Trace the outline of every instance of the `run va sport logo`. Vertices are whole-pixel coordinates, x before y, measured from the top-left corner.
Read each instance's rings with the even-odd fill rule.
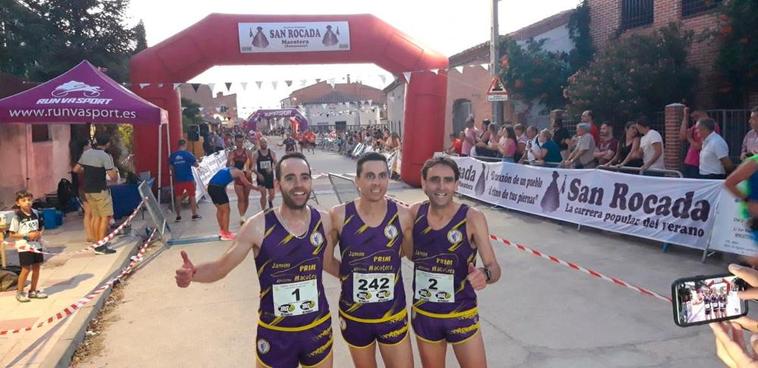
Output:
[[[52,98],[46,98],[38,99],[36,104],[63,104],[72,103],[98,105],[107,105],[113,100],[109,98],[98,98],[104,90],[98,86],[92,86],[82,82],[72,80],[56,87],[51,93]]]

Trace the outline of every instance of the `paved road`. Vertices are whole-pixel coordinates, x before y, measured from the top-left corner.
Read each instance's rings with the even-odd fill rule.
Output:
[[[670,305],[493,242],[503,273],[502,280],[479,293],[481,319],[487,348],[487,359],[491,367],[717,367],[719,363],[715,356],[712,335],[707,327],[678,328],[673,323]],[[112,322],[105,332],[106,348],[102,356],[93,358],[82,367],[116,367],[139,366],[163,367],[250,366],[254,364],[254,347],[258,288],[252,256],[248,258],[224,280],[214,284],[194,284],[186,290],[174,286],[173,272],[180,264],[179,250],[186,250],[195,262],[213,259],[223,253],[230,243],[212,242],[168,249],[131,278],[125,290],[125,299],[111,318]],[[723,272],[727,261],[718,258],[701,265],[697,252],[675,247],[663,254],[656,244],[593,230],[578,231],[575,227],[503,210],[492,210],[486,205],[468,202],[485,211],[492,233],[531,246],[547,253],[667,295],[671,280],[688,275]],[[312,158],[314,171],[351,172],[355,162],[329,153],[321,153]],[[183,237],[215,233],[212,207],[204,204],[202,211],[206,221],[176,226]],[[336,368],[351,366],[348,352],[334,320]],[[394,184],[392,194],[407,202],[423,199],[423,192]],[[327,275],[325,286],[333,312],[339,292],[337,281]],[[337,202],[333,195],[319,194],[320,207],[327,208]],[[406,262],[404,270],[406,285],[410,285],[411,265]],[[448,351],[448,366],[456,366],[453,354]],[[327,179],[318,179],[317,187],[327,187]],[[235,210],[231,223],[237,224]]]

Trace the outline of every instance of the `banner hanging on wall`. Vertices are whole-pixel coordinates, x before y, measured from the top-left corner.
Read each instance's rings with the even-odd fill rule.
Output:
[[[493,204],[533,214],[606,230],[695,248],[704,249],[708,243],[715,218],[715,213],[722,186],[721,181],[708,181],[685,179],[647,177],[599,170],[556,169],[505,163],[488,163],[466,157],[453,157],[460,169],[461,175],[458,193]]]
[[[350,50],[350,33],[348,21],[334,21],[332,22],[303,22],[281,23],[238,23],[239,40],[241,53],[299,52],[346,51]]]

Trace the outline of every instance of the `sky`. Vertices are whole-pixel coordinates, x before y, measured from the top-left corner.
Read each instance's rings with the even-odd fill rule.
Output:
[[[418,44],[449,56],[488,40],[490,36],[490,0],[446,1],[416,0],[380,0],[376,1],[356,0],[271,0],[267,1],[249,0],[219,0],[209,1],[187,0],[131,0],[127,15],[129,24],[133,25],[142,20],[145,24],[148,46],[154,45],[170,37],[212,13],[253,14],[373,14],[406,34]],[[315,79],[345,81],[346,74],[350,74],[353,81],[359,80],[368,85],[382,89],[394,79],[391,74],[372,64],[340,64],[342,65],[235,66],[213,67],[189,81],[195,83],[215,83],[214,91],[226,92],[223,82],[232,82],[231,93],[238,93],[238,110],[243,117],[251,113],[258,108],[277,108],[281,99],[286,98],[290,92],[302,86],[301,80],[308,80],[307,84],[315,83]],[[581,0],[499,0],[499,34],[507,34],[564,10],[574,8]],[[296,81],[288,89],[283,80]],[[247,88],[243,90],[239,82],[248,82]],[[255,81],[263,81],[262,88],[258,89]],[[275,89],[272,82],[277,82]]]

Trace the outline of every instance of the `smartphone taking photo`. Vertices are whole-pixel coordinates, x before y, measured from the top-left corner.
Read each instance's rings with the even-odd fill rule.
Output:
[[[700,276],[678,279],[672,283],[672,301],[675,324],[681,327],[686,327],[734,319],[746,315],[748,311],[747,301],[738,299],[737,293],[746,289],[747,285],[744,281],[731,274],[719,274],[721,275]]]

